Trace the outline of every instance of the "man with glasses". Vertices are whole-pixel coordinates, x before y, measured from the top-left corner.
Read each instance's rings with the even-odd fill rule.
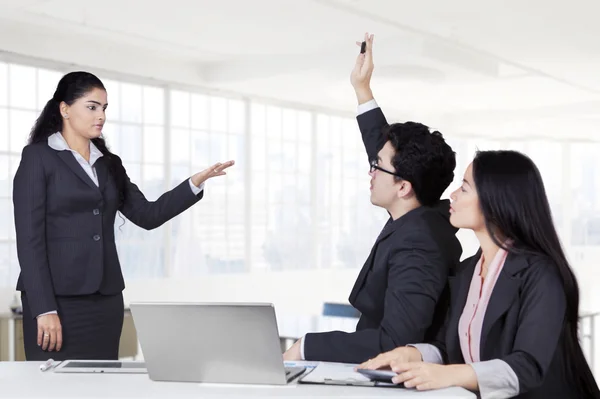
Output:
[[[365,35],[366,52],[359,55],[351,77],[359,104],[357,118],[366,150],[370,161],[371,201],[374,205],[386,209],[390,217],[376,241],[367,260],[359,274],[349,298],[350,303],[362,314],[354,333],[348,333],[337,331],[307,334],[293,345],[284,355],[285,360],[303,360],[361,363],[379,354],[407,344],[425,342],[433,338],[443,323],[447,307],[446,281],[449,273],[459,262],[462,249],[455,235],[457,230],[449,224],[449,200],[440,201],[440,197],[453,180],[456,163],[455,154],[438,131],[431,132],[427,126],[413,122],[388,124],[381,110],[375,102],[369,85],[373,70],[372,51],[373,36]]]

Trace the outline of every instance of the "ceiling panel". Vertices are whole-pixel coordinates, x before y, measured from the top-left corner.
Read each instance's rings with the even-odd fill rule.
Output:
[[[594,0],[554,1],[532,0],[526,2],[515,0],[488,2],[473,0],[442,1],[364,0],[348,3],[341,0],[343,10],[372,16],[373,20],[401,29],[420,32],[427,37],[434,37],[444,42],[457,44],[496,58],[502,61],[569,80],[576,84],[600,91],[600,75],[589,72],[600,67],[600,26],[597,22],[597,17],[600,13],[600,2]],[[319,0],[334,6],[338,4],[338,0]]]
[[[142,2],[135,0],[106,0],[101,3],[82,2],[78,0],[58,0],[54,2],[26,8],[32,13],[47,16],[97,29],[182,45],[192,46],[205,51],[231,56],[309,53],[340,44],[340,40],[349,40],[360,35],[371,22],[359,16],[341,15],[337,11],[310,0],[256,0],[252,1],[228,0],[172,0],[168,2],[158,1],[150,7],[141,6]],[[378,30],[382,37],[395,34],[396,29],[382,27]]]
[[[600,2],[589,0],[546,0],[487,2],[475,0],[440,1],[376,0],[174,0],[167,1],[111,0],[95,3],[77,0],[9,1],[0,0],[0,12],[3,17],[66,32],[74,40],[65,45],[90,53],[96,48],[121,48],[121,54],[134,47],[164,55],[165,59],[179,58],[189,71],[197,70],[209,87],[354,112],[356,103],[348,79],[357,51],[353,41],[361,39],[365,30],[376,34],[374,87],[378,98],[393,114],[467,123],[472,114],[499,121],[533,109],[537,118],[545,118],[575,104],[600,100],[600,24],[596,23]],[[592,118],[600,113],[591,109]]]

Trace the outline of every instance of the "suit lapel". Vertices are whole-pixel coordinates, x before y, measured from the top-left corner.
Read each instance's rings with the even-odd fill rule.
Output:
[[[395,221],[391,217],[384,227],[376,240],[370,253],[358,276],[349,298],[350,303],[353,304],[365,283],[366,278],[374,263],[379,244],[396,231],[426,210],[427,208],[421,206],[407,213]]]
[[[349,302],[354,305],[357,297],[364,284],[365,280],[374,258],[376,249],[376,245],[372,249],[370,254],[362,268],[359,274],[349,297]]]
[[[463,360],[458,333],[458,325],[465,306],[469,291],[470,286],[476,266],[481,256],[481,249],[472,257],[465,261],[465,267],[455,276],[449,277],[448,282],[450,291],[451,305],[451,318],[448,323],[446,335],[447,335],[447,341],[453,345],[447,345],[448,357],[451,362],[465,361]]]
[[[75,174],[83,181],[96,191],[99,192],[99,190],[95,183],[92,180],[83,169],[81,165],[78,162],[70,151],[65,150],[63,151],[59,151],[58,154],[59,158],[71,169],[71,171]]]
[[[380,233],[375,242],[368,257],[359,274],[356,281],[349,298],[350,303],[354,303],[358,295],[365,283],[366,278],[374,263],[379,244],[405,223],[404,217],[394,221],[390,218]]]
[[[486,310],[482,327],[480,348],[482,352],[485,347],[488,335],[492,327],[495,323],[510,307],[519,291],[521,284],[521,279],[516,276],[521,270],[528,266],[527,260],[524,256],[520,256],[515,254],[509,253],[494,287]]]
[[[389,227],[395,222],[390,218],[380,233],[373,246],[368,257],[363,266],[358,276],[350,295],[349,300],[350,304],[354,304],[357,297],[364,284],[369,271],[372,267],[375,257],[379,243],[385,238],[391,234],[392,229]]]
[[[101,192],[104,192],[107,182],[108,174],[108,167],[106,163],[105,157],[103,156],[98,159],[94,164],[98,178],[99,188]]]

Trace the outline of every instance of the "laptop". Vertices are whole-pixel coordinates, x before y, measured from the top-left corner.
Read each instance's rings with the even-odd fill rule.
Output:
[[[273,304],[211,303],[131,303],[130,306],[149,377],[155,381],[284,385],[304,372],[304,367],[285,368],[284,364]]]

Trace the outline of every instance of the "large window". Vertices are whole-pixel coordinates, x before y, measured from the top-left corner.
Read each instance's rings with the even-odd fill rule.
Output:
[[[598,267],[598,260],[600,256],[600,165],[598,161],[598,151],[600,151],[600,143],[577,143],[571,145],[569,150],[570,160],[570,185],[563,189],[564,198],[569,200],[570,206],[565,206],[567,228],[570,235],[570,241],[567,245],[570,260],[577,274],[582,295],[582,309],[587,311],[596,310],[600,304],[600,293],[597,288],[600,271]]]
[[[19,270],[16,253],[12,198],[12,181],[19,163],[21,153],[33,125],[40,111],[46,103],[53,95],[56,83],[61,75],[55,71],[46,70],[27,66],[0,62],[0,286],[14,286]]]
[[[318,263],[321,268],[360,268],[366,259],[373,243],[388,217],[387,212],[380,208],[374,208],[370,201],[369,181],[369,162],[355,119],[318,114],[316,125],[317,145],[316,158],[316,177],[317,181],[316,192],[318,214],[317,219]]]
[[[571,159],[570,181],[571,185],[569,188],[572,202],[578,205],[571,208],[571,240],[572,245],[584,247],[591,247],[595,246],[600,247],[600,164],[598,161],[598,156],[600,149],[600,143],[581,143],[571,145],[570,151]]]
[[[165,169],[165,88],[147,86],[103,79],[105,85],[108,97],[107,120],[103,133],[110,149],[121,157],[129,177],[142,191],[148,200],[156,200],[166,188]],[[166,226],[146,232],[121,216],[116,219],[116,235],[119,254],[125,278],[150,277],[166,277],[165,262],[165,246]]]
[[[206,182],[204,198],[199,204],[160,228],[148,232],[118,216],[115,227],[122,266],[127,279],[185,277],[213,273],[237,273],[257,271],[358,268],[362,266],[377,235],[388,217],[385,211],[372,205],[369,200],[368,160],[354,118],[283,107],[247,99],[223,97],[158,83],[142,84],[123,78],[101,76],[107,88],[109,105],[104,133],[110,148],[122,157],[131,179],[151,201],[214,163],[234,159],[237,164],[224,176]],[[507,140],[500,138],[452,136],[446,138],[458,155],[454,181],[444,194],[445,199],[457,188],[476,150],[507,148],[519,150],[531,156],[542,173],[557,227],[574,266],[583,279],[596,274],[590,266],[600,247],[600,169],[596,160],[600,143],[574,143],[544,139]],[[41,109],[52,95],[63,72],[0,62],[0,286],[13,287],[19,270],[16,255],[12,199],[12,181],[27,136]],[[465,256],[473,255],[478,245],[470,232],[460,232]]]
[[[310,113],[256,103],[252,103],[250,108],[251,166],[251,187],[250,191],[251,207],[250,222],[251,258],[252,268],[256,270],[264,269],[275,270],[314,268],[312,231],[313,227],[313,219],[311,195],[312,147],[313,142],[312,117]]]
[[[216,163],[233,159],[237,162],[234,167],[227,170],[227,176],[214,178],[206,182],[204,198],[188,212],[173,220],[170,240],[171,266],[170,274],[174,276],[190,276],[207,273],[241,272],[247,270],[245,221],[246,211],[245,179],[248,165],[246,159],[246,113],[244,101],[181,91],[171,91],[170,106],[170,129],[169,152],[170,164],[169,185],[172,187],[183,182],[195,173],[199,172]]]

